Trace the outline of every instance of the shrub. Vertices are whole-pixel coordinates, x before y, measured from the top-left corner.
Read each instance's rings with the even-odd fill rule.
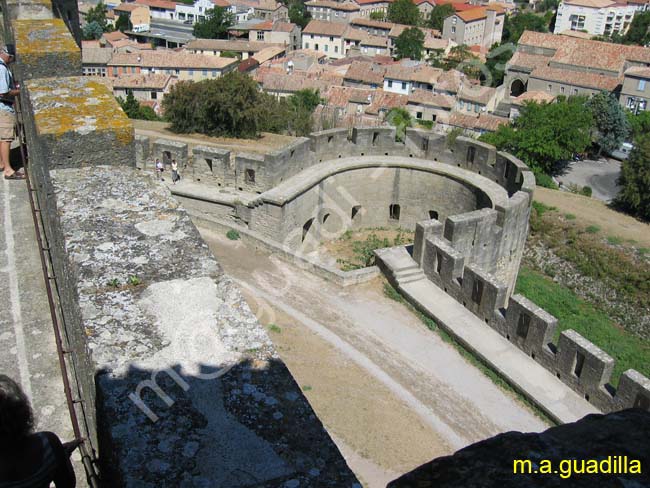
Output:
[[[446,141],[446,145],[448,148],[452,148],[455,144],[457,137],[462,136],[464,131],[460,128],[454,128],[447,134]]]
[[[616,236],[607,236],[607,242],[612,245],[618,245],[622,244],[623,240],[620,237]]]
[[[417,120],[418,125],[429,130],[433,129],[434,123],[434,121],[430,120]]]
[[[240,239],[240,235],[238,231],[231,229],[227,231],[226,236],[228,239],[232,240],[236,240]]]
[[[586,228],[586,232],[590,234],[594,234],[599,232],[601,229],[599,226],[595,225],[591,225]]]
[[[537,185],[546,188],[557,190],[558,186],[553,180],[551,176],[547,174],[540,171],[534,171],[535,180]]]
[[[576,218],[577,217],[573,214],[569,213],[564,215],[567,220],[575,220]]]
[[[581,191],[581,194],[585,196],[590,197],[592,196],[592,188],[589,186],[584,186]]]

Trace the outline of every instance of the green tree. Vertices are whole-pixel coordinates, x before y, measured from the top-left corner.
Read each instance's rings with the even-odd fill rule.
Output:
[[[495,133],[485,133],[480,139],[494,145],[500,150],[505,150],[517,156],[534,171],[549,174],[553,172],[557,164],[571,159],[574,154],[584,152],[591,143],[591,129],[593,125],[592,115],[586,104],[586,100],[580,96],[567,99],[560,97],[555,103],[550,104],[526,103],[522,108],[520,114],[511,125],[502,125]]]
[[[371,12],[369,16],[370,20],[380,21],[384,21],[386,19],[386,15],[384,11],[377,11],[375,12]]]
[[[415,60],[421,60],[424,47],[424,33],[418,28],[412,27],[406,29],[399,35],[395,41],[395,54],[398,59],[409,58]]]
[[[117,97],[118,102],[128,117],[133,119],[152,120],[160,120],[160,119],[152,108],[148,106],[141,106],[130,90],[125,98]]]
[[[626,114],[616,98],[612,95],[606,92],[601,92],[592,96],[587,102],[587,106],[591,111],[595,126],[596,132],[594,141],[599,147],[599,152],[602,151],[609,153],[619,147],[629,134],[630,129]]]
[[[197,22],[194,26],[193,31],[193,35],[198,38],[211,39],[219,39],[226,38],[228,29],[234,24],[234,16],[232,13],[221,7],[216,7],[206,11],[206,16],[205,20]]]
[[[447,70],[456,69],[464,73],[471,78],[478,79],[482,73],[481,68],[483,66],[479,59],[475,56],[467,45],[459,45],[451,48],[445,60],[444,68]]]
[[[82,35],[84,40],[95,40],[100,39],[103,33],[104,32],[99,24],[95,21],[93,21],[84,25],[82,29]]]
[[[412,25],[414,26],[419,24],[420,20],[420,13],[418,7],[410,0],[396,0],[389,5],[387,15],[388,21],[400,24]]]
[[[444,25],[444,20],[455,13],[454,7],[450,4],[442,4],[434,7],[431,12],[428,23],[431,28],[436,29],[442,33]]]
[[[616,205],[638,217],[642,218],[646,220],[650,220],[650,134],[646,133],[635,140],[635,146],[627,160],[623,162],[618,184],[622,187],[615,201]]]
[[[650,11],[644,12],[637,12],[634,16],[626,34],[622,40],[627,44],[635,44],[645,46],[650,44]]]
[[[636,138],[644,134],[650,134],[650,111],[640,111],[637,115],[630,111],[626,111],[626,115],[629,127],[631,132],[632,138]]]
[[[542,1],[538,1],[535,5],[535,11],[538,12],[545,12],[551,10],[556,10],[559,4],[559,0],[540,0]]]
[[[502,45],[508,42],[517,43],[519,39],[525,30],[540,32],[548,32],[548,21],[543,17],[530,12],[527,12],[505,17],[502,39]]]
[[[107,7],[104,3],[100,1],[95,7],[89,9],[88,13],[86,15],[85,20],[87,24],[95,22],[99,25],[103,32],[105,32],[109,30],[106,16],[108,11]]]
[[[120,31],[123,32],[126,30],[130,31],[131,29],[132,31],[132,25],[130,21],[129,16],[125,14],[120,14],[117,19],[115,23],[115,28]]]
[[[504,45],[496,44],[492,46],[486,57],[485,67],[489,73],[489,78],[486,72],[482,74],[486,76],[485,81],[489,86],[495,87],[500,86],[503,82],[506,63],[510,60],[514,53],[516,48],[513,44],[508,43]]]
[[[396,126],[396,137],[397,141],[403,142],[405,138],[406,129],[413,126],[413,120],[411,115],[406,109],[399,107],[390,110],[387,115],[386,119],[390,125]]]
[[[289,103],[295,107],[303,107],[312,112],[314,111],[317,106],[323,102],[318,89],[303,89],[293,94],[288,97]]]
[[[304,29],[311,19],[311,15],[306,10],[303,3],[297,0],[290,3],[288,13],[290,21],[298,25],[303,29]]]

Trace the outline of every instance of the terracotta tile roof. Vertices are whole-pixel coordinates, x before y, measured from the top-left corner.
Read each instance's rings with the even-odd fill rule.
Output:
[[[499,126],[509,124],[509,119],[504,117],[500,117],[483,113],[476,117],[470,115],[462,114],[455,112],[451,114],[449,121],[449,125],[462,128],[488,131],[492,132],[497,130]]]
[[[176,6],[175,2],[164,0],[135,0],[134,4],[140,5],[144,5],[153,8],[168,10],[175,10]]]
[[[82,45],[81,46],[82,50],[84,49],[101,48],[101,44],[100,44],[99,40],[83,40],[81,41]]]
[[[469,10],[461,11],[456,12],[456,16],[465,22],[471,22],[487,18],[487,10],[482,7],[477,7]]]
[[[378,21],[369,19],[361,18],[355,18],[350,20],[350,25],[355,25],[374,28],[389,31],[393,28],[395,24],[388,22]]]
[[[530,91],[522,94],[516,97],[511,98],[511,104],[519,106],[523,106],[524,103],[529,101],[533,102],[542,103],[550,103],[554,101],[556,97],[548,92],[540,91]]]
[[[392,108],[405,106],[408,101],[408,96],[383,91],[379,89],[375,90],[340,86],[332,86],[324,95],[328,105],[341,108],[345,108],[350,102],[363,104],[367,106],[365,110],[365,114],[377,115],[382,110],[389,110]]]
[[[334,81],[330,79],[324,79],[317,77],[312,77],[302,73],[294,73],[289,75],[285,73],[266,72],[258,70],[254,78],[262,85],[264,90],[288,93],[293,93],[305,89],[318,89],[322,94],[332,86]]]
[[[124,39],[128,39],[127,35],[120,31],[116,31],[112,32],[107,32],[102,35],[103,39],[110,43],[116,41]]]
[[[177,78],[173,76],[164,74],[129,74],[110,79],[112,80],[114,88],[149,89],[163,89],[171,82],[172,84],[176,82]]]
[[[360,5],[374,4],[377,3],[390,3],[394,0],[352,0],[356,3]]]
[[[271,31],[273,27],[273,22],[272,20],[268,20],[255,25],[250,28],[250,30],[252,30]]]
[[[212,0],[212,2],[215,6],[223,8],[228,8],[232,6],[231,3],[226,0]]]
[[[289,33],[293,31],[296,27],[295,23],[279,21],[275,21],[277,22],[274,22],[271,30],[275,32],[285,32]]]
[[[424,49],[442,50],[446,50],[450,45],[452,41],[449,39],[443,39],[431,36],[427,36],[424,41]]]
[[[133,3],[121,3],[113,8],[114,11],[127,12],[131,12],[136,9],[145,7],[147,6]]]
[[[324,7],[329,8],[335,10],[339,10],[351,12],[360,10],[359,6],[353,3],[345,2],[339,2],[332,0],[312,0],[304,3],[306,7]]]
[[[436,93],[427,90],[415,89],[408,97],[408,104],[422,105],[447,109],[452,109],[455,104],[454,98],[450,96]]]
[[[546,67],[536,68],[530,75],[531,78],[536,78],[541,80],[558,82],[575,86],[601,90],[613,91],[621,82],[620,78],[591,73],[587,73],[565,69]]]
[[[435,0],[413,0],[413,3],[418,6],[424,3],[427,3],[431,5],[431,6],[435,6],[436,5]]]
[[[305,34],[310,34],[341,37],[345,32],[348,26],[344,23],[340,22],[329,22],[317,20],[311,20],[302,33]]]
[[[237,71],[244,73],[250,71],[255,68],[259,66],[260,63],[253,57],[250,57],[245,60],[241,61],[237,67]]]
[[[624,45],[553,35],[553,34],[524,31],[519,41],[519,45],[538,47],[556,50],[550,62],[555,63],[600,69],[621,73],[627,61],[636,61],[650,64],[650,48],[628,45]]]
[[[508,61],[507,66],[508,68],[513,67],[517,67],[526,69],[527,71],[531,71],[536,68],[541,67],[546,67],[551,60],[550,57],[539,55],[534,55],[518,51],[514,53],[512,58]]]
[[[574,31],[569,29],[561,32],[560,31],[560,35],[579,38],[588,39],[592,39],[593,35],[586,32],[576,31]]]
[[[404,81],[410,81],[412,77],[416,67],[410,67],[399,64],[391,65],[386,67],[385,79],[390,79]]]
[[[601,9],[599,8],[604,8],[616,5],[616,2],[611,0],[563,0],[565,4],[575,5],[583,7]]]
[[[286,51],[286,48],[281,46],[270,46],[261,50],[252,56],[255,59],[261,64],[278,56]]]
[[[82,50],[82,65],[107,65],[111,58],[113,54],[113,48],[88,48],[84,47]]]
[[[411,74],[411,80],[416,82],[434,84],[438,81],[444,70],[438,68],[434,68],[428,65],[419,65]]]
[[[388,40],[386,37],[378,36],[367,34],[364,39],[361,40],[361,45],[373,46],[374,47],[388,48]]]
[[[629,67],[625,72],[625,76],[630,76],[642,78],[650,78],[650,67]]]
[[[209,55],[193,54],[185,52],[178,52],[167,50],[158,50],[149,52],[145,51],[138,53],[114,53],[107,66],[139,66],[143,68],[182,69],[223,69],[237,63],[237,59]]]
[[[481,104],[486,106],[492,98],[496,95],[496,88],[489,87],[485,86],[467,86],[463,86],[463,87],[458,95],[458,98],[463,100]]]
[[[375,90],[370,105],[366,108],[365,113],[374,115],[378,114],[382,110],[388,111],[393,108],[404,107],[408,102],[408,96],[381,90]]]
[[[371,85],[382,86],[386,69],[380,66],[375,65],[371,63],[353,61],[350,65],[345,75],[344,79],[358,82],[362,82]]]
[[[273,44],[261,42],[236,40],[210,39],[196,39],[185,44],[185,50],[222,51],[249,52],[258,52],[270,46],[277,46],[280,44]]]
[[[450,71],[445,71],[441,74],[435,87],[435,91],[444,91],[453,93],[457,93],[460,88],[462,81],[464,78],[464,74],[456,70],[448,70]]]

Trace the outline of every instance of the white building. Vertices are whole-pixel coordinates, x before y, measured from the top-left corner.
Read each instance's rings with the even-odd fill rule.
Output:
[[[330,58],[339,59],[345,57],[344,48],[344,42],[343,38],[348,25],[340,22],[329,22],[317,20],[311,20],[302,33],[302,48],[324,53]]]
[[[646,9],[648,4],[640,3],[621,3],[610,0],[564,0],[559,4],[554,33],[561,33],[565,31],[585,31],[592,35],[610,35],[615,32],[622,34],[626,33],[636,11]]]

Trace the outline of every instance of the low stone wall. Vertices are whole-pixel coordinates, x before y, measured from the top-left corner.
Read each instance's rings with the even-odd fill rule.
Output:
[[[134,137],[133,128],[106,86],[81,76],[72,60],[81,57],[63,23],[46,20],[18,20],[11,24],[32,26],[32,44],[18,46],[18,77],[29,160],[28,170],[36,190],[51,256],[74,373],[80,382],[84,434],[99,457],[100,476],[105,486],[145,487],[164,486],[305,486],[316,483],[352,487],[360,485],[274,349],[272,343],[235,286],[223,272],[189,218],[167,189],[150,175],[136,169],[136,157],[148,158],[149,141]],[[182,164],[183,149],[163,141],[158,149],[175,148]],[[55,72],[67,75],[61,78],[43,78]]]

